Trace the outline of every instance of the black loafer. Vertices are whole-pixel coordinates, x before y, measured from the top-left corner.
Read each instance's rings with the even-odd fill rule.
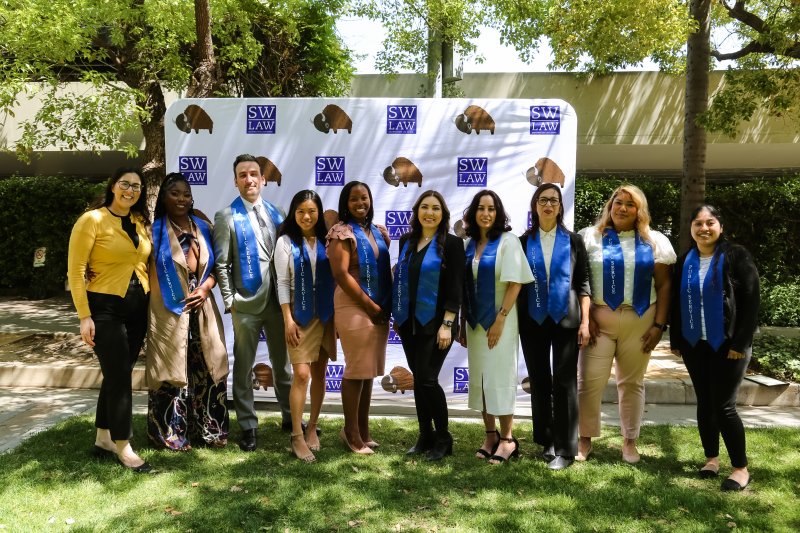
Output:
[[[146,474],[152,472],[153,470],[152,466],[148,462],[144,461],[141,465],[134,467],[130,467],[125,465],[122,461],[117,458],[117,462],[124,468],[138,474]]]
[[[743,485],[741,485],[736,481],[730,478],[726,478],[721,485],[721,491],[741,491],[745,489],[749,484],[750,479]]]
[[[97,445],[94,445],[90,453],[95,457],[105,459],[109,458],[116,457],[116,453],[103,448]]]
[[[544,461],[549,463],[553,461],[556,457],[554,447],[555,446],[551,445],[547,447],[543,447],[542,453],[542,457]]]
[[[257,429],[250,429],[248,430],[243,430],[242,434],[242,438],[240,442],[239,441],[239,446],[242,451],[249,452],[255,451],[257,447]]]
[[[698,471],[698,474],[701,479],[709,479],[718,477],[718,471],[713,470],[704,468]]]
[[[548,467],[551,470],[556,471],[565,469],[569,467],[574,461],[575,459],[561,456],[555,456],[554,459],[549,462]]]

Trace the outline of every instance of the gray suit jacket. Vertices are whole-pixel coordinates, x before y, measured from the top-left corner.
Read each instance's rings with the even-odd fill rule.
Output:
[[[267,257],[266,247],[260,236],[260,228],[255,227],[259,249],[259,264],[262,280],[262,284],[254,295],[243,287],[240,264],[240,255],[230,205],[215,213],[214,230],[214,250],[216,258],[216,269],[218,285],[223,298],[225,309],[251,314],[259,314],[264,310],[275,282],[274,270],[272,266],[272,257]],[[275,206],[284,218],[286,213],[279,207]],[[277,237],[273,234],[273,242],[277,242]]]

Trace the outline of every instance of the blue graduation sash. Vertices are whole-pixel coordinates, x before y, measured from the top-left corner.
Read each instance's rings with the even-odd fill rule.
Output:
[[[253,295],[257,292],[262,282],[259,263],[257,238],[249,218],[247,210],[241,197],[237,197],[231,204],[231,210],[235,233],[239,252],[240,270],[244,288]],[[283,219],[278,210],[270,203],[260,199],[270,216],[275,227],[279,226]]]
[[[701,306],[703,312],[707,341],[715,351],[725,342],[723,301],[724,297],[723,286],[723,269],[724,253],[719,255],[715,273],[709,268],[701,289],[699,276],[700,266],[699,254],[696,249],[692,248],[687,255],[682,269],[680,298],[682,330],[683,336],[691,346],[695,346],[702,336],[701,315]],[[702,289],[702,303],[700,297]]]
[[[557,226],[555,240],[550,265],[550,274],[548,283],[539,231],[536,231],[529,235],[526,245],[526,256],[534,276],[534,282],[527,285],[528,297],[528,310],[529,316],[541,325],[549,314],[557,325],[567,315],[569,299],[571,263],[570,258],[570,241],[569,236],[563,228]]]
[[[438,253],[438,248],[434,240],[428,244],[421,266],[416,294],[415,317],[423,326],[428,324],[435,316],[441,268],[441,258]],[[401,251],[393,284],[393,301],[392,314],[396,323],[403,324],[407,319],[410,306],[409,297],[409,276],[408,269],[411,255],[406,255],[410,242],[409,238]]]
[[[313,280],[308,252],[305,245],[298,246],[292,240],[291,244],[294,261],[294,303],[293,314],[296,321],[302,326],[306,326],[316,314],[324,324],[329,321],[333,313],[333,293],[334,289],[332,273],[324,245],[318,239],[316,243],[316,275]]]
[[[154,243],[156,272],[159,283],[162,299],[166,308],[174,314],[179,314],[183,312],[185,295],[180,282],[180,278],[177,272],[172,255],[168,231],[168,221],[166,215],[154,221],[152,230]],[[206,223],[195,216],[191,216],[192,220],[199,229],[209,253],[209,261],[198,285],[204,282],[213,268],[215,261],[209,227]]]
[[[466,314],[467,321],[474,330],[479,323],[487,331],[495,321],[497,312],[495,305],[495,266],[497,251],[502,235],[488,241],[479,260],[477,282],[474,282],[472,271],[472,264],[476,251],[476,243],[474,239],[470,239],[466,251]]]
[[[624,262],[623,253],[617,232],[611,228],[607,228],[602,240],[603,248],[603,300],[613,311],[622,304],[624,297]],[[654,266],[653,249],[636,231],[635,236],[635,259],[633,297],[632,305],[638,316],[642,316],[650,306],[650,295]]]
[[[374,224],[370,227],[379,251],[377,260],[369,240],[362,228],[356,222],[350,222],[356,241],[357,252],[359,260],[359,284],[363,291],[378,305],[383,309],[391,305],[391,272],[389,262],[389,251],[381,233]]]

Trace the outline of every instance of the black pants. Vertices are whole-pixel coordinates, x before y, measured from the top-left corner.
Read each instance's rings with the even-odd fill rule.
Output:
[[[697,410],[698,428],[704,452],[706,457],[717,457],[719,453],[719,438],[721,433],[733,467],[742,468],[748,466],[744,427],[736,408],[737,393],[751,357],[748,355],[741,359],[728,359],[729,343],[724,343],[716,352],[705,340],[700,340],[695,347],[682,352],[683,360],[693,383],[697,400]]]
[[[439,383],[438,377],[452,343],[444,350],[438,349],[437,332],[430,334],[421,332],[422,328],[417,324],[416,332],[412,333],[412,328],[410,324],[415,318],[411,317],[401,328],[400,332],[403,348],[411,371],[414,376],[414,397],[420,431],[424,435],[432,434],[434,425],[437,432],[444,436],[448,431],[448,411],[445,393]]]
[[[556,455],[571,458],[577,454],[578,422],[577,374],[578,349],[576,328],[561,328],[549,316],[541,325],[534,321],[520,316],[520,334],[523,353],[531,383],[532,395],[533,441],[545,447],[553,446]],[[552,369],[550,358],[551,346],[553,354]]]
[[[108,429],[112,440],[130,440],[132,433],[132,371],[138,357],[146,331],[148,298],[140,285],[130,285],[124,298],[114,295],[88,292],[88,300],[93,321],[95,325],[94,351],[99,361],[103,378],[98,398],[95,424],[98,429]]]

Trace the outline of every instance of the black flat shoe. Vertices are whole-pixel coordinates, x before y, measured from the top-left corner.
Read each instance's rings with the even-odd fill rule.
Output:
[[[144,474],[152,472],[153,470],[152,466],[148,462],[144,461],[141,465],[134,467],[130,467],[125,465],[122,461],[117,458],[117,462],[124,468],[138,474]]]
[[[555,471],[562,470],[568,468],[574,461],[574,459],[561,456],[555,456],[548,464],[548,469]]]
[[[257,447],[257,429],[250,429],[242,431],[242,438],[240,442],[239,441],[239,446],[242,451],[249,452],[255,451]]]
[[[698,471],[699,478],[704,479],[709,479],[718,477],[718,470],[714,470],[706,468],[703,468]]]
[[[721,485],[721,491],[741,491],[745,489],[749,485],[750,479],[743,485],[741,485],[736,481],[730,478],[726,478]]]
[[[95,457],[105,459],[115,457],[116,453],[103,448],[97,445],[94,445],[90,453]]]
[[[555,446],[551,445],[543,448],[542,453],[542,457],[544,461],[549,463],[553,461],[556,457],[554,447]]]

